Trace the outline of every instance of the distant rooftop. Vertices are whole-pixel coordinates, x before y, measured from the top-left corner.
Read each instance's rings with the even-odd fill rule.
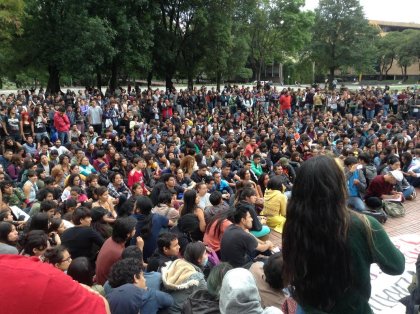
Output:
[[[376,26],[380,27],[383,32],[396,31],[402,31],[406,29],[411,29],[420,30],[420,24],[416,23],[396,22],[385,21],[373,20],[369,20],[369,23],[373,25],[378,25]]]

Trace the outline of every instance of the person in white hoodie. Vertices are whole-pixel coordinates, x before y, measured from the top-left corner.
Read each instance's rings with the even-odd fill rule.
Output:
[[[283,312],[279,309],[275,307],[268,307],[263,309],[261,305],[261,299],[253,276],[250,271],[243,268],[236,268],[227,272],[223,280],[220,294],[219,307],[221,314],[239,313],[256,314],[282,314]]]

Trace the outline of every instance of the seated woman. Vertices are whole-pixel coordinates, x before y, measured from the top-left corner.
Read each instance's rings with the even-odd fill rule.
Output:
[[[165,291],[169,293],[174,299],[174,304],[169,309],[169,313],[181,313],[184,303],[192,293],[198,290],[207,289],[207,284],[204,277],[204,274],[201,268],[207,261],[207,254],[205,245],[201,242],[187,244],[184,254],[185,259],[178,259],[168,263],[161,269],[162,275],[162,280]],[[183,274],[181,276],[176,274]]]
[[[282,233],[284,224],[286,220],[287,197],[282,193],[284,187],[283,186],[281,178],[278,176],[273,176],[269,181],[265,192],[264,199],[264,210],[260,213],[266,217],[267,225],[275,231],[281,233]]]
[[[22,252],[19,254],[23,255],[28,256],[33,256],[40,257],[44,254],[47,249],[49,244],[48,241],[48,235],[42,230],[30,230],[25,236],[23,240],[22,248],[23,248]]]
[[[158,197],[158,205],[156,206],[152,209],[152,213],[158,214],[166,217],[171,221],[173,222],[173,225],[176,225],[178,219],[180,215],[179,214],[178,210],[176,210],[173,206],[172,208],[173,196],[171,193],[167,192],[162,192]]]
[[[171,226],[172,222],[167,218],[163,216],[156,214],[152,213],[153,204],[150,198],[143,196],[139,196],[135,204],[134,214],[132,216],[137,219],[136,232],[134,236],[131,240],[131,245],[136,245],[136,239],[139,235],[144,239],[143,257],[145,261],[153,254],[157,247],[157,239],[162,229]]]
[[[232,224],[231,218],[232,220],[233,210],[229,210],[227,211],[220,211],[215,214],[206,226],[206,230],[204,236],[203,242],[210,248],[215,251],[220,259],[220,242],[225,230]]]
[[[60,245],[47,249],[43,256],[44,260],[44,262],[51,264],[56,268],[64,272],[66,272],[67,271],[72,260],[69,252],[66,247]]]
[[[191,213],[198,217],[199,223],[199,228],[202,233],[204,233],[206,226],[205,218],[204,214],[204,210],[198,206],[199,199],[196,191],[194,190],[187,190],[184,194],[184,203],[182,207],[180,209],[180,215],[183,216]]]
[[[73,259],[68,267],[67,274],[76,281],[89,287],[100,294],[100,295],[105,296],[104,290],[102,286],[94,283],[94,278],[95,272],[93,267],[88,258],[84,257],[78,257]]]
[[[70,197],[70,192],[72,187],[77,186],[75,187],[80,187],[81,185],[82,180],[79,174],[71,174],[67,180],[66,180],[63,192],[61,196],[61,201],[63,202]]]
[[[251,216],[253,220],[252,223],[252,227],[250,231],[254,236],[260,239],[266,238],[270,232],[270,228],[265,225],[267,220],[263,217],[259,218],[255,210],[255,204],[257,196],[255,189],[246,187],[242,189],[238,198],[238,202],[237,202],[236,206],[242,205],[247,207]]]
[[[120,209],[120,211],[118,214],[119,217],[123,217],[132,215],[133,214],[133,210],[138,197],[143,195],[143,187],[141,183],[135,183],[132,188],[132,192],[133,192],[132,196],[126,201]]]
[[[98,199],[96,202],[92,203],[92,208],[95,207],[102,207],[106,209],[107,210],[109,215],[105,218],[105,221],[109,223],[113,223],[117,217],[117,214],[114,208],[114,200],[109,194],[107,187],[101,186],[99,186],[99,187],[95,189],[95,193]]]
[[[33,170],[29,170],[27,174],[28,179],[24,184],[22,189],[26,198],[26,202],[28,210],[29,209],[33,203],[37,200],[36,197],[38,190],[37,182],[38,178],[35,171]]]
[[[96,174],[97,172],[95,168],[90,164],[89,159],[87,156],[83,157],[79,166],[80,168],[80,174],[85,175],[83,176],[87,177],[92,174]]]
[[[115,207],[116,207],[116,211],[119,212],[126,201],[130,198],[132,194],[130,190],[124,182],[122,174],[113,172],[110,176],[110,181],[111,181],[108,185],[108,189],[110,196],[114,198],[117,203]]]
[[[0,255],[3,254],[18,254],[18,250],[16,247],[18,239],[18,232],[16,228],[11,222],[7,221],[1,221],[0,224]]]

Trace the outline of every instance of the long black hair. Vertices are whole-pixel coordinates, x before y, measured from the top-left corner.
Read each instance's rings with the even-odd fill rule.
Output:
[[[303,164],[299,170],[292,191],[292,196],[287,209],[287,219],[284,227],[283,234],[284,284],[290,284],[294,287],[293,296],[297,302],[305,304],[327,312],[332,309],[338,299],[351,286],[351,261],[350,250],[346,244],[349,225],[350,213],[346,206],[347,194],[345,177],[343,171],[333,158],[323,156],[319,156],[310,159]]]
[[[144,215],[144,223],[140,231],[140,234],[143,239],[146,240],[150,237],[152,230],[152,221],[153,216],[151,212],[153,205],[151,199],[145,196],[139,196],[135,204],[135,212],[139,212]]]
[[[195,190],[186,190],[184,194],[184,203],[183,207],[181,211],[181,216],[183,216],[190,213],[194,213],[197,207],[196,201],[197,193]]]
[[[227,219],[231,221],[233,220],[234,209],[230,209],[229,210],[217,212],[212,218],[207,225],[206,228],[205,233],[209,233],[211,228],[213,224],[216,224],[212,236],[216,238],[220,238],[221,234],[221,229],[223,222]]]

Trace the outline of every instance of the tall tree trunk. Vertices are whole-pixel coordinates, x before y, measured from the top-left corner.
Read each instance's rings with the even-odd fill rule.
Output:
[[[49,65],[48,68],[49,75],[48,82],[46,90],[51,94],[55,94],[59,92],[60,92],[60,79],[59,70],[57,66],[55,65]]]
[[[171,90],[173,89],[172,76],[174,76],[170,74],[166,74],[165,79],[165,85],[167,90]]]
[[[97,68],[96,72],[96,76],[97,86],[99,90],[100,91],[101,91],[102,85],[102,77],[101,72],[99,68]]]
[[[147,78],[147,83],[148,89],[150,89],[152,84],[153,71],[149,71]]]
[[[114,59],[111,66],[111,76],[109,85],[110,91],[111,93],[115,92],[116,88],[117,88],[118,72],[117,60],[114,57]]]
[[[220,92],[221,76],[221,74],[219,70],[216,74],[216,89],[219,93]]]
[[[335,68],[333,67],[332,66],[329,70],[329,74],[328,78],[329,82],[328,81],[329,85],[329,89],[332,90],[333,88],[333,81],[335,77],[334,70],[335,72]]]
[[[188,73],[187,76],[187,86],[189,90],[193,90],[194,80],[192,74],[193,73]]]

